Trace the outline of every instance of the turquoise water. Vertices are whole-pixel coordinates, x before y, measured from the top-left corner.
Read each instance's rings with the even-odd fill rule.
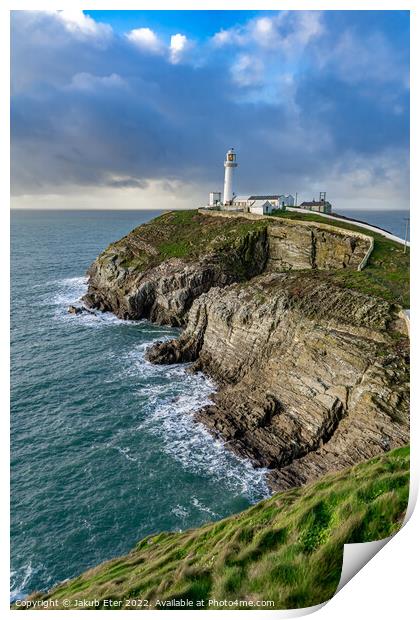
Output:
[[[152,341],[177,335],[177,329],[154,326],[147,322],[123,322],[108,314],[72,316],[66,311],[69,304],[78,300],[86,289],[85,270],[102,249],[158,212],[12,212],[12,284],[11,539],[12,599],[52,585],[102,561],[127,552],[141,538],[156,531],[185,529],[241,510],[268,494],[263,474],[230,453],[201,426],[193,422],[190,414],[208,401],[214,385],[202,375],[187,375],[185,366],[153,366],[144,361],[144,350]]]

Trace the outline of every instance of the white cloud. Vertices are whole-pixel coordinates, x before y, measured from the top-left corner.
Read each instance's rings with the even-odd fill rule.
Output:
[[[315,11],[297,11],[295,26],[293,30],[289,35],[290,43],[295,45],[306,46],[312,39],[317,38],[325,32],[325,29],[322,20],[322,13]]]
[[[404,85],[408,85],[408,71],[402,70],[403,63],[401,58],[395,55],[395,51],[381,33],[373,33],[364,38],[359,37],[355,32],[347,30],[338,37],[333,48],[325,46],[317,51],[317,59],[320,67],[331,69],[339,74],[340,79],[350,84],[356,84],[367,80],[378,83],[402,82]]]
[[[112,36],[112,27],[108,24],[97,22],[87,15],[81,10],[75,10],[61,10],[54,12],[56,18],[64,25],[65,29],[78,37],[86,38],[87,37],[91,37],[108,38]]]
[[[144,28],[133,29],[125,35],[129,41],[141,49],[148,51],[152,53],[162,53],[164,48],[163,42],[159,38],[154,31],[149,28],[144,27]]]
[[[217,48],[229,46],[236,49],[241,53],[234,55],[230,70],[233,81],[238,85],[248,87],[254,85],[260,87],[258,91],[258,100],[272,101],[273,97],[278,97],[280,86],[284,91],[283,78],[284,72],[292,76],[299,59],[305,54],[307,46],[324,35],[325,29],[323,23],[322,13],[317,11],[282,11],[270,16],[254,18],[242,25],[226,30],[221,30],[212,37],[211,44]]]
[[[218,47],[222,47],[226,45],[243,45],[246,41],[246,35],[244,30],[243,32],[239,27],[234,27],[226,30],[224,29],[214,34],[210,41],[214,46]]]
[[[255,29],[259,34],[263,35],[270,34],[273,30],[273,20],[269,18],[265,17],[256,20],[255,25]]]
[[[217,46],[222,46],[228,43],[229,43],[230,37],[230,31],[224,29],[214,34],[212,38],[212,42]]]
[[[221,30],[212,37],[212,43],[217,47],[228,45],[248,47],[252,45],[258,48],[270,48],[274,51],[282,50],[288,52],[301,53],[304,47],[313,39],[323,34],[324,30],[321,13],[317,11],[283,11],[276,14],[272,17],[263,17],[251,19],[242,26],[236,26],[227,30]]]
[[[169,52],[170,52],[170,60],[173,64],[177,64],[181,59],[186,50],[190,47],[191,43],[186,36],[179,33],[171,36]]]

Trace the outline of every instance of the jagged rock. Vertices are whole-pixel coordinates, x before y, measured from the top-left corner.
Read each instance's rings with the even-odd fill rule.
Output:
[[[71,305],[68,308],[68,313],[73,314],[80,314],[83,312],[83,308],[77,306]]]
[[[214,403],[198,412],[196,417],[217,436],[223,438],[231,449],[249,458],[257,465],[270,468],[272,486],[277,489],[303,484],[330,470],[338,470],[409,442],[408,342],[405,336],[395,331],[395,309],[391,304],[364,294],[334,286],[321,274],[264,274],[247,283],[213,289],[195,301],[190,312],[187,326],[180,338],[156,345],[146,354],[155,363],[195,361],[194,367],[204,371],[218,381],[220,388],[214,398]]]

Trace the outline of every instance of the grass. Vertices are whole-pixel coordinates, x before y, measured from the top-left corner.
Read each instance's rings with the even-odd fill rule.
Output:
[[[408,247],[405,254],[402,244],[394,242],[379,234],[346,222],[327,219],[314,213],[310,214],[291,212],[275,211],[272,216],[297,221],[314,221],[342,229],[363,233],[373,237],[374,241],[374,248],[366,266],[362,271],[342,270],[331,271],[328,275],[332,281],[346,288],[352,289],[375,296],[400,305],[404,308],[410,308],[409,289],[410,252]]]
[[[224,219],[201,215],[195,210],[168,212],[135,229],[119,241],[111,244],[99,257],[100,261],[113,260],[123,255],[121,265],[128,270],[141,272],[171,258],[180,258],[186,260],[195,260],[210,253],[219,259],[223,265],[235,271],[239,278],[247,276],[248,268],[252,262],[252,256],[246,256],[246,241],[261,233],[265,234],[266,222],[249,221],[244,218]]]
[[[228,609],[242,608],[240,601],[248,601],[248,608],[260,601],[273,601],[271,608],[282,609],[315,605],[332,597],[340,579],[344,543],[376,540],[391,535],[399,529],[407,506],[409,487],[409,447],[403,447],[355,466],[348,470],[326,476],[311,484],[274,495],[239,514],[185,532],[163,533],[143,539],[131,553],[103,564],[72,580],[59,585],[47,594],[33,594],[33,600],[68,599],[72,608],[79,599],[98,599],[100,608],[105,606],[104,599],[121,600],[121,608],[127,606],[126,600],[135,598],[146,600],[148,607],[161,608],[171,602],[189,599],[191,608],[214,608],[210,600],[227,600],[232,602]]]

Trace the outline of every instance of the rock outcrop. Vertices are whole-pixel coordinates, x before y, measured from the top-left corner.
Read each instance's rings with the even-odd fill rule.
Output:
[[[277,271],[311,269],[357,269],[370,247],[370,238],[350,231],[344,231],[324,224],[314,225],[310,222],[291,222],[287,220],[235,216],[224,217],[194,212],[167,213],[134,230],[120,241],[110,245],[88,269],[89,287],[83,301],[89,307],[112,312],[124,319],[136,319],[147,318],[159,324],[184,325],[186,315],[194,300],[213,287],[222,287],[234,282],[246,280],[265,271]]]
[[[408,342],[403,332],[405,327],[391,304],[367,295],[333,286],[321,272],[310,274],[264,274],[247,283],[212,289],[195,301],[190,311],[187,327],[179,339],[157,344],[148,351],[149,360],[156,363],[194,361],[193,368],[202,370],[218,381],[220,389],[214,396],[214,403],[198,412],[196,417],[216,435],[223,438],[229,447],[259,465],[270,469],[272,488],[281,489],[303,484],[328,471],[338,470],[409,442]]]
[[[239,218],[228,227],[224,227],[210,219],[210,225],[203,216],[195,215],[199,222],[196,239],[193,234],[186,247],[183,239],[175,236],[168,219],[174,214],[170,213],[154,220],[156,228],[154,246],[149,240],[151,225],[140,226],[119,242],[112,244],[88,269],[89,282],[88,291],[83,300],[88,307],[111,312],[124,319],[138,319],[147,318],[158,324],[183,325],[185,317],[194,300],[215,286],[224,286],[235,281],[248,279],[262,272],[267,262],[267,239],[266,226],[256,225]],[[169,246],[173,253],[183,255],[166,258],[167,254],[161,248]],[[188,222],[178,235],[187,234],[192,226]]]
[[[268,218],[264,216],[248,213],[241,216],[245,220],[259,222],[264,221],[267,225],[267,261],[266,270],[273,272],[292,270],[311,269],[332,270],[345,268],[355,270],[362,269],[373,247],[373,239],[362,232],[341,228],[325,223],[307,221],[291,220],[284,218]],[[231,221],[238,218],[238,214],[230,212],[208,212],[200,210],[202,216]]]
[[[319,269],[324,270],[348,268],[357,270],[369,248],[369,240],[358,235],[354,235],[326,226],[313,225],[280,220],[276,225],[271,225],[268,230],[268,258],[266,270],[277,272],[300,269]]]

